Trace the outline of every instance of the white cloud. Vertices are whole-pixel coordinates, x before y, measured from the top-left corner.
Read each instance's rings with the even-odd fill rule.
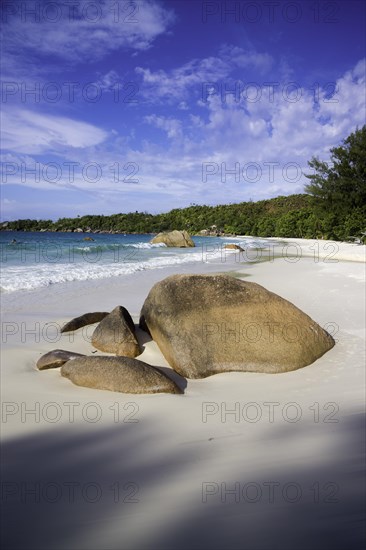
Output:
[[[95,84],[98,88],[99,89],[103,91],[111,91],[112,87],[114,86],[121,81],[121,80],[118,74],[115,70],[110,70],[105,74],[100,76],[99,78],[95,83]]]
[[[144,118],[145,122],[165,131],[169,139],[176,139],[182,137],[182,123],[180,120],[173,118],[169,118],[162,116],[158,116],[154,114],[153,115],[149,115]]]
[[[261,53],[254,51],[248,51],[236,46],[226,45],[220,49],[220,55],[234,66],[241,68],[254,67],[259,74],[264,74],[272,67],[274,59],[267,53]]]
[[[331,130],[331,134],[338,135],[344,134],[349,126],[358,124],[361,125],[365,123],[365,107],[366,67],[366,58],[359,61],[353,69],[345,73],[345,75],[337,80],[335,88],[335,93],[333,98],[326,98],[326,90],[321,94],[320,103],[319,116],[332,121]]]
[[[271,67],[273,60],[270,55],[247,51],[237,47],[226,45],[220,49],[219,55],[201,59],[193,59],[180,67],[169,71],[160,70],[153,72],[149,68],[137,67],[135,70],[137,74],[141,75],[143,82],[141,93],[150,100],[156,102],[171,100],[179,101],[179,108],[184,110],[186,103],[183,99],[187,99],[189,93],[194,86],[198,87],[202,96],[203,90],[203,85],[218,81],[228,77],[232,71],[239,68],[242,69],[249,67],[254,68],[260,73],[266,72]]]
[[[181,110],[189,110],[189,107],[187,103],[188,102],[182,101],[178,104],[178,109]]]
[[[36,154],[40,154],[46,152],[52,152],[63,151],[69,148],[86,148],[103,142],[107,137],[107,133],[103,130],[90,124],[64,117],[60,117],[48,115],[42,115],[28,110],[14,109],[3,109],[1,114],[2,124],[2,135],[1,144],[3,149],[19,153]]]
[[[210,97],[206,105],[209,115],[209,122],[207,126],[210,131],[207,136],[210,140],[211,147],[222,152],[236,152],[241,149],[243,155],[258,158],[264,158],[270,156],[285,158],[308,157],[317,152],[326,151],[353,130],[356,126],[364,123],[365,96],[364,92],[365,78],[362,69],[364,62],[359,62],[356,67],[337,80],[336,85],[337,92],[333,99],[326,98],[326,89],[319,94],[319,102],[315,104],[313,91],[302,88],[298,91],[299,101],[286,100],[282,93],[282,86],[280,86],[271,101],[269,93],[264,93],[256,103],[242,99],[236,103],[231,96],[224,105],[219,94]]]
[[[87,190],[97,198],[102,195],[112,210],[114,205],[128,197],[145,207],[152,204],[155,196],[155,209],[163,210],[179,202],[180,206],[192,202],[209,203],[238,202],[252,197],[257,199],[284,194],[300,192],[307,181],[302,174],[308,172],[307,162],[315,154],[328,161],[329,150],[363,123],[365,103],[363,61],[337,80],[337,102],[328,102],[325,90],[319,96],[319,103],[315,103],[313,91],[302,89],[299,102],[285,101],[279,89],[271,102],[268,94],[263,94],[258,102],[236,101],[231,96],[224,104],[219,94],[212,95],[205,105],[204,117],[182,110],[177,110],[174,117],[151,114],[143,120],[166,133],[164,139],[151,142],[146,138],[136,146],[135,141],[111,132],[107,141],[102,130],[94,127],[88,134],[90,139],[94,134],[93,144],[88,145],[83,132],[76,145],[74,132],[75,121],[63,122],[62,127],[73,128],[64,138],[65,147],[64,158],[81,163],[98,162],[102,169],[102,176],[96,185],[87,181],[78,174],[71,186],[66,177],[56,185]],[[15,120],[18,141],[22,136],[30,148],[39,125],[31,126],[28,118],[21,127],[19,120]],[[54,143],[49,134],[60,130],[54,125],[35,117],[42,129],[41,135],[51,147]],[[217,172],[203,180],[203,168],[209,161]],[[135,183],[128,176],[128,162],[136,166]],[[231,170],[239,164],[239,181],[235,181],[235,175],[225,174],[225,170]],[[27,185],[37,187],[45,186],[47,182],[36,182],[30,177]],[[120,169],[119,179],[114,178],[112,168],[118,162]],[[255,179],[255,165],[260,167],[261,178]],[[38,135],[36,140],[38,152],[43,143]],[[16,150],[32,153],[26,148]]]
[[[202,128],[204,127],[204,122],[202,118],[196,115],[190,114],[190,120],[192,124],[193,127]]]
[[[329,160],[329,150],[364,123],[365,101],[365,62],[361,61],[352,69],[339,78],[336,83],[337,92],[332,101],[327,95],[327,90],[322,90],[316,104],[313,91],[301,88],[298,101],[286,100],[282,93],[282,83],[272,99],[267,90],[257,102],[246,101],[241,97],[239,102],[229,95],[225,104],[219,94],[212,95],[205,105],[208,118],[182,114],[180,128],[182,132],[182,144],[178,154],[173,143],[164,156],[164,172],[159,165],[157,154],[150,161],[154,176],[160,175],[160,180],[177,181],[188,184],[188,190],[180,189],[179,196],[190,196],[195,199],[222,202],[222,196],[233,197],[235,201],[247,199],[251,196],[261,198],[283,194],[301,192],[308,181],[304,175],[310,171],[307,163],[314,154],[324,160]],[[202,181],[203,163],[211,162],[216,173]],[[167,123],[161,117],[152,119],[162,127]],[[238,168],[239,181],[229,171]],[[257,168],[260,177],[256,180]]]
[[[165,8],[153,0],[135,0],[129,3],[113,2],[106,0],[91,3],[87,0],[79,0],[71,3],[60,2],[56,12],[52,13],[52,7],[43,6],[41,2],[14,2],[14,15],[5,17],[2,40],[3,46],[3,70],[10,75],[16,73],[29,74],[30,68],[36,66],[41,73],[45,55],[72,63],[88,62],[100,60],[110,53],[122,49],[128,49],[134,51],[142,51],[150,48],[157,37],[167,31],[174,21],[173,10]],[[34,21],[34,17],[25,15],[23,10],[33,8],[40,9],[39,22]]]

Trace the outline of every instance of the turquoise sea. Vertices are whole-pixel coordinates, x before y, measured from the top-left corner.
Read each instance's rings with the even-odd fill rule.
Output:
[[[53,232],[23,232],[1,231],[0,236],[1,274],[0,285],[1,291],[6,293],[36,289],[65,282],[94,280],[126,275],[140,271],[200,262],[208,263],[218,261],[231,252],[223,249],[225,243],[234,242],[238,243],[238,239],[215,237],[193,237],[196,247],[183,249],[169,248],[161,244],[150,244],[153,235],[94,234]],[[242,246],[260,246],[265,244],[264,240],[252,241],[242,240]],[[91,237],[94,241],[84,240]]]

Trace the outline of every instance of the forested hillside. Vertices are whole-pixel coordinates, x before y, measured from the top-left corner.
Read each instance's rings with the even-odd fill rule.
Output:
[[[9,222],[2,225],[1,229],[27,231],[74,231],[79,228],[85,230],[127,233],[152,233],[176,229],[186,229],[192,234],[196,234],[203,230],[208,229],[214,233],[237,234],[244,235],[290,237],[340,239],[346,238],[350,235],[356,235],[365,230],[365,208],[356,208],[346,212],[319,211],[318,206],[319,200],[307,194],[283,196],[263,201],[214,206],[194,205],[184,208],[171,210],[170,212],[153,215],[146,212],[122,213],[108,216],[90,215],[74,218],[62,218],[54,222],[50,220],[21,220]]]

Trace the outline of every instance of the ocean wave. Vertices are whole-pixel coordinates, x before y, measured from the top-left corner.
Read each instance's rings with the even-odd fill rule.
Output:
[[[86,252],[97,252],[114,251],[117,249],[122,249],[127,248],[128,245],[123,245],[119,243],[101,244],[97,244],[83,245],[77,245],[73,244],[64,247],[65,249],[78,254],[82,254]]]
[[[166,244],[164,243],[151,243],[139,242],[141,243],[130,244],[127,246],[134,248],[142,249],[161,248],[166,248]]]
[[[1,257],[17,258],[18,256],[22,258],[30,257],[32,253],[36,257],[61,257],[66,255],[70,257],[73,255],[82,255],[86,253],[92,253],[115,252],[116,250],[137,249],[143,249],[166,248],[165,243],[159,243],[153,244],[148,242],[126,243],[111,243],[105,244],[93,243],[83,244],[52,242],[19,242],[15,245],[2,243],[2,252]]]
[[[87,263],[89,262],[70,264],[39,264],[33,265],[31,271],[27,265],[2,269],[0,288],[1,292],[12,292],[22,290],[31,290],[56,284],[77,281],[93,280],[132,274],[139,271],[162,268],[191,262],[204,261],[202,252],[197,253],[182,254],[174,256],[162,257],[157,257],[141,262],[127,262],[116,264]]]

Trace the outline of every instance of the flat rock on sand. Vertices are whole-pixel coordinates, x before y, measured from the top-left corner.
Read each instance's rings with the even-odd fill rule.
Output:
[[[139,344],[136,337],[135,326],[133,321],[127,309],[122,306],[118,306],[101,321],[94,331],[92,337],[92,345],[99,350],[109,353],[114,353],[118,355],[130,357],[136,357],[141,353]]]
[[[39,370],[44,370],[52,368],[56,368],[60,367],[65,363],[76,358],[84,357],[86,355],[65,350],[61,350],[57,349],[47,353],[42,356],[38,360],[36,365]]]
[[[218,373],[232,371],[244,371],[268,373],[280,373],[295,370],[312,363],[335,345],[333,338],[314,321],[290,302],[257,284],[236,279],[226,275],[173,275],[155,284],[146,299],[141,312],[141,325],[145,324],[171,367],[184,377],[201,378]]]
[[[99,322],[103,320],[110,312],[91,312],[75,318],[70,321],[64,325],[61,329],[61,333],[72,331],[74,331],[85,326]]]
[[[171,393],[175,394],[182,393],[181,389],[164,373],[156,368],[144,362],[132,358],[124,357],[86,357],[75,359],[64,364],[61,369],[62,376],[69,378],[74,384],[91,388],[121,392],[138,394],[149,393]]]

